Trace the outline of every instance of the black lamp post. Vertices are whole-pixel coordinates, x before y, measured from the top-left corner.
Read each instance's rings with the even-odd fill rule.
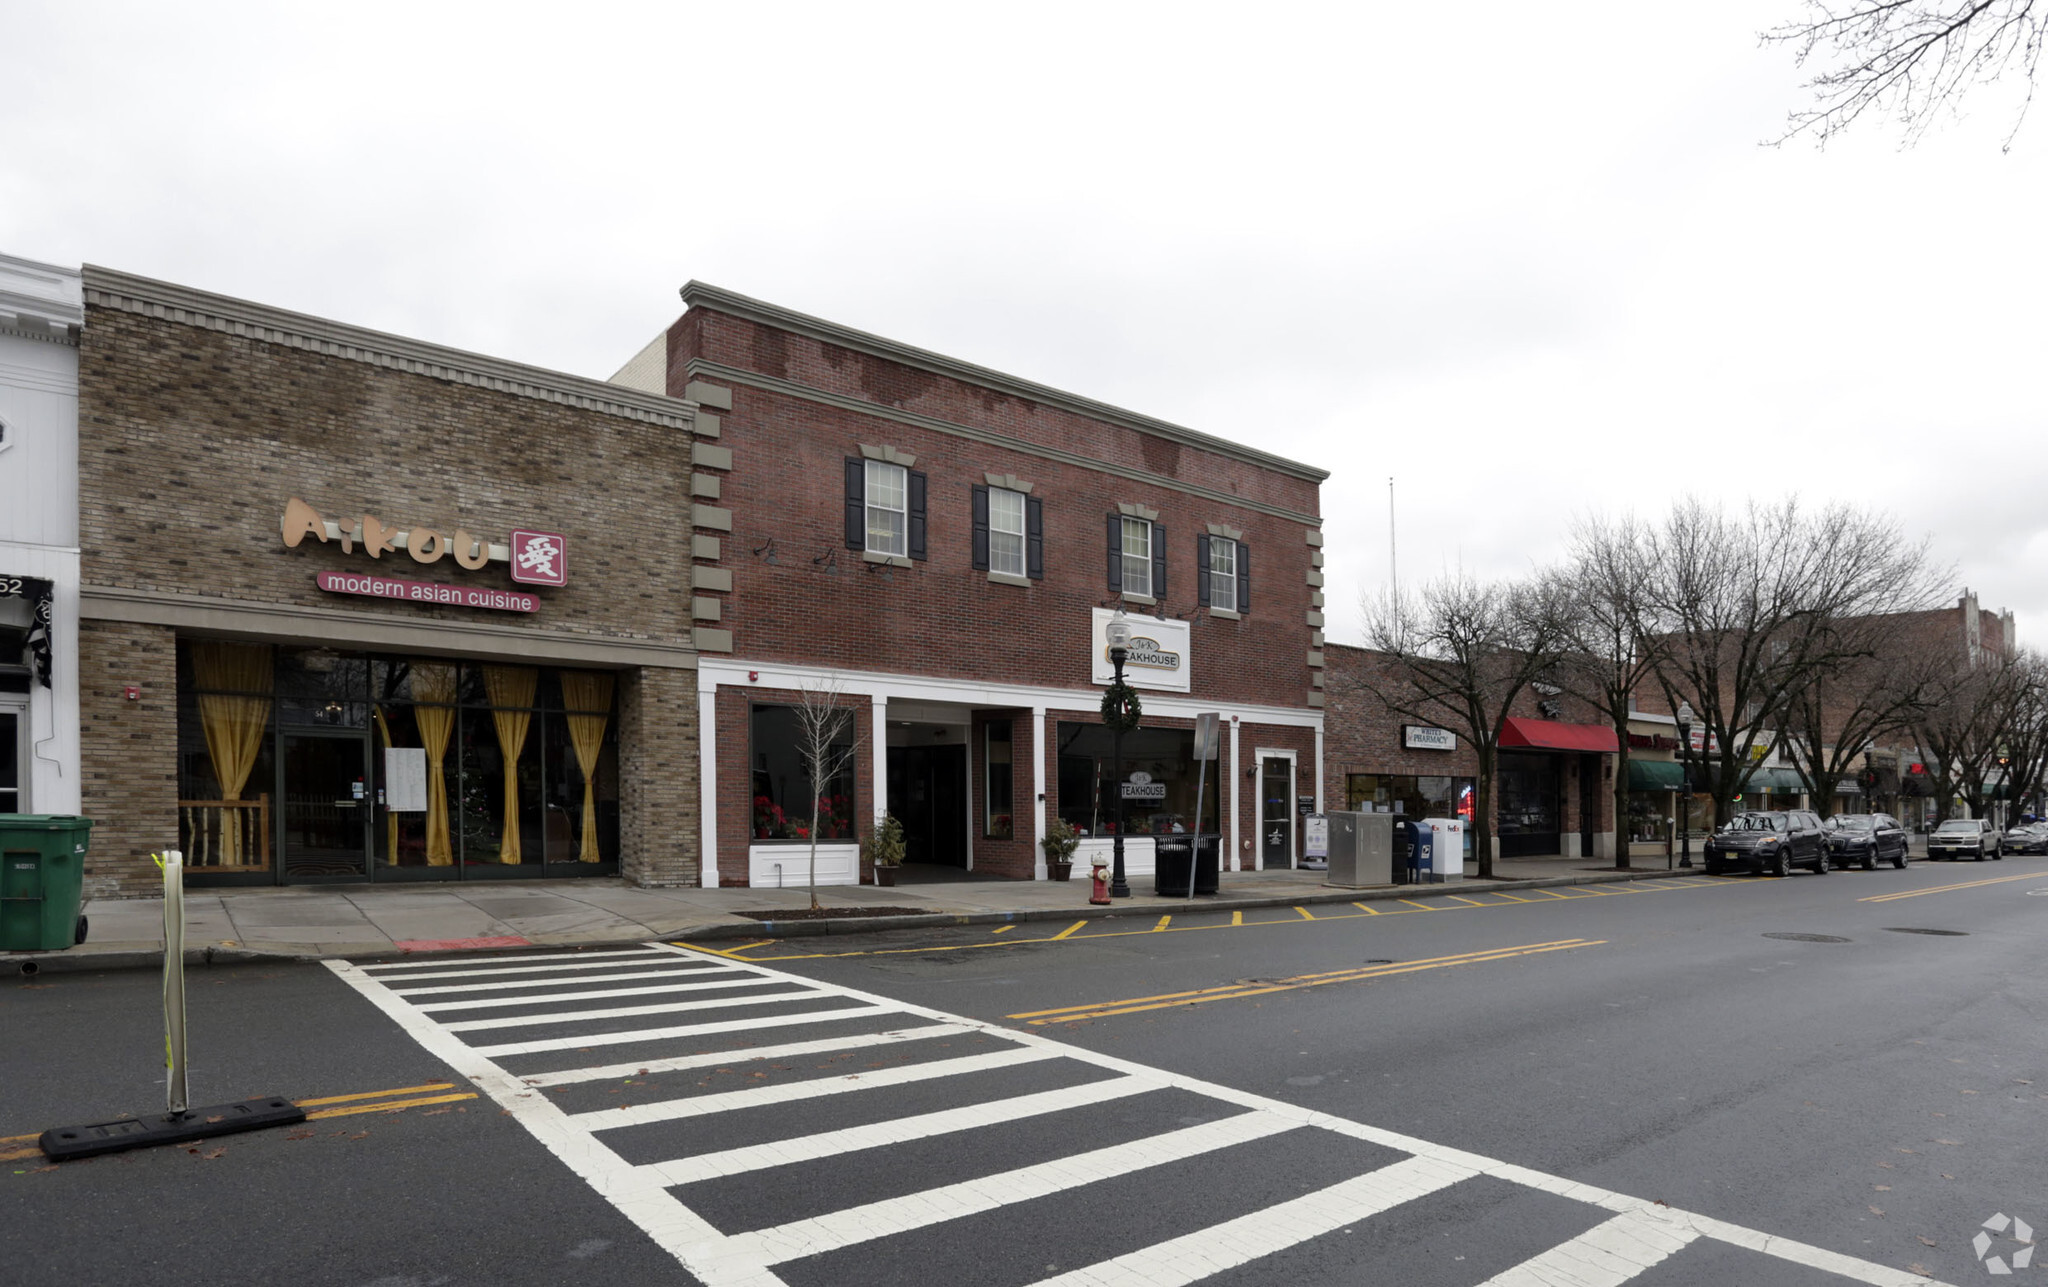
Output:
[[[1676,717],[1682,767],[1682,776],[1680,794],[1681,818],[1681,868],[1693,868],[1689,840],[1689,810],[1693,790],[1690,737],[1694,714],[1688,702],[1681,701]]]
[[[1126,819],[1121,753],[1121,742],[1124,720],[1121,716],[1125,688],[1123,672],[1128,655],[1131,630],[1120,609],[1105,628],[1108,655],[1114,669],[1114,680],[1110,692],[1118,700],[1119,718],[1112,723],[1116,828],[1113,840],[1113,864],[1110,894],[1112,898],[1126,898],[1132,895],[1126,877],[1124,848]]]

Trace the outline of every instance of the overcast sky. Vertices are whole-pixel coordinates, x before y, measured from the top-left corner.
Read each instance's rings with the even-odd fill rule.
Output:
[[[1331,637],[1358,639],[1358,600],[1387,577],[1387,478],[1398,478],[1402,579],[1461,563],[1482,575],[1512,574],[1559,553],[1574,515],[1623,509],[1659,516],[1674,496],[1856,498],[1932,539],[1989,607],[2017,610],[2023,642],[2048,642],[2048,419],[2042,396],[2048,292],[2048,113],[2002,154],[2012,99],[1988,94],[1909,151],[1882,121],[1829,148],[1760,146],[1805,99],[1789,52],[1756,41],[1795,1],[1304,6],[848,4],[134,5],[16,0],[0,8],[0,250],[61,263],[90,262],[589,376],[606,377],[681,311],[676,289],[691,277],[1324,466]]]

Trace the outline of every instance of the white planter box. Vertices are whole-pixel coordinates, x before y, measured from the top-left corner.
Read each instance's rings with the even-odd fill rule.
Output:
[[[1153,836],[1125,838],[1125,869],[1127,881],[1141,875],[1150,876],[1155,870],[1155,850]],[[1113,852],[1113,838],[1082,838],[1073,856],[1073,879],[1089,879],[1089,869],[1098,853],[1108,862]]]
[[[810,847],[806,844],[750,845],[749,854],[749,884],[756,888],[804,888],[810,883]],[[857,885],[859,881],[859,851],[856,842],[821,842],[817,847],[817,884],[822,885]]]

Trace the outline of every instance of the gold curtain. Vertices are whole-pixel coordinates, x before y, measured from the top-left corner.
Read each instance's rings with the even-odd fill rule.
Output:
[[[411,662],[411,690],[415,702],[414,717],[428,760],[426,835],[427,863],[433,867],[453,864],[448,802],[444,770],[445,753],[456,715],[454,705],[457,689],[456,667],[451,663],[433,663]]]
[[[386,808],[387,834],[387,865],[398,865],[399,820],[396,813]],[[387,751],[393,747],[394,740],[387,715],[380,706],[373,706],[372,713],[381,735],[382,744]],[[384,780],[381,772],[378,780]]]
[[[530,667],[487,665],[483,667],[487,696],[493,707],[493,718],[504,764],[504,815],[499,858],[501,863],[516,864],[522,861],[519,815],[518,763],[528,732],[536,687],[538,671]]]
[[[196,641],[192,649],[195,680],[199,688],[233,690],[237,695],[201,692],[198,701],[202,730],[220,787],[222,800],[240,800],[261,749],[268,724],[274,683],[272,652],[270,645]],[[223,827],[222,865],[245,865],[239,816],[233,826]]]
[[[567,714],[567,725],[578,765],[585,780],[579,858],[585,862],[601,862],[596,820],[594,778],[601,753],[612,701],[613,676],[600,672],[560,671],[559,678]]]

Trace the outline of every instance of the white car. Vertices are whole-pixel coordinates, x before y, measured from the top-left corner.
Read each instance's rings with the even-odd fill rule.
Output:
[[[1980,862],[1988,858],[1999,861],[2003,855],[2003,835],[1986,819],[1950,819],[1941,823],[1929,837],[1927,857],[1931,860],[1942,859],[1959,860],[1965,856]]]

